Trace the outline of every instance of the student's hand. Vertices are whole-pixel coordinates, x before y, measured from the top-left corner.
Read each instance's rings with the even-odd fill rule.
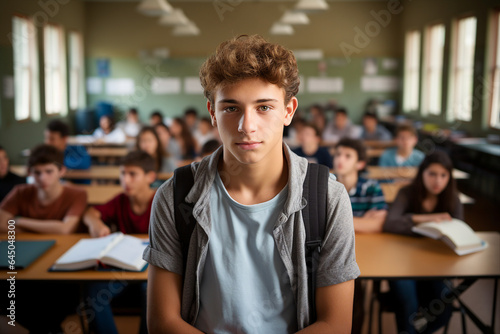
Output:
[[[444,213],[438,213],[434,214],[434,221],[439,222],[445,221],[449,221],[453,219],[452,218],[450,214],[446,212],[442,212]]]
[[[111,233],[110,229],[107,225],[100,223],[102,224],[96,224],[89,227],[89,234],[92,236],[90,237],[96,238],[103,237],[108,235]]]
[[[385,210],[369,209],[363,216],[363,217],[368,218],[378,218],[385,219],[385,218],[387,214],[387,210]]]
[[[444,213],[426,214],[421,214],[413,215],[412,218],[414,222],[418,224],[422,223],[431,222],[440,222],[453,220],[449,213],[443,212]]]

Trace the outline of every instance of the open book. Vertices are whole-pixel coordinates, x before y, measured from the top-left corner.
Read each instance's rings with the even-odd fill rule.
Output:
[[[452,219],[451,221],[422,223],[412,227],[412,231],[419,234],[435,239],[440,239],[442,240],[459,255],[463,255],[479,251],[485,249],[488,245],[484,240],[480,239],[470,227],[469,225],[462,221],[457,219]]]
[[[68,271],[79,270],[96,267],[102,264],[131,271],[142,271],[147,264],[142,258],[143,251],[147,246],[147,241],[120,232],[116,232],[105,237],[99,238],[91,238],[81,239],[60,257],[56,261],[50,270],[57,271]]]

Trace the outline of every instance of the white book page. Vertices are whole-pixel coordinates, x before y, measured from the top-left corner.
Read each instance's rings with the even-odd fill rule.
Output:
[[[99,238],[95,238],[81,239],[57,260],[55,264],[61,264],[74,263],[86,261],[91,260],[95,260],[99,259],[102,253],[107,247],[118,236],[115,232],[105,237]]]
[[[124,235],[122,239],[110,250],[107,253],[102,261],[108,264],[123,267],[126,269],[134,269],[139,270],[147,263],[142,259],[142,255],[147,245],[143,240],[135,237]]]
[[[429,227],[431,225],[445,235],[458,247],[467,247],[473,245],[481,245],[481,240],[469,226],[465,223],[456,219],[452,219],[454,220],[437,223],[429,223]]]

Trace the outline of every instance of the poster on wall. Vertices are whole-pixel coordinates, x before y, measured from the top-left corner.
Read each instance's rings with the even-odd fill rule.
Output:
[[[107,79],[105,86],[106,94],[109,95],[121,96],[132,95],[135,93],[135,84],[133,79],[129,78],[114,78],[112,79]]]
[[[343,78],[337,77],[309,77],[307,80],[307,89],[309,93],[343,93]]]
[[[400,81],[399,77],[391,76],[365,76],[361,78],[361,91],[366,92],[396,92],[400,90]]]
[[[201,85],[199,77],[188,77],[184,78],[184,92],[187,94],[203,94],[203,88]]]
[[[181,92],[181,83],[180,78],[174,77],[154,77],[151,81],[151,90],[153,94],[159,94],[157,95],[166,94],[177,94]]]
[[[92,95],[101,94],[102,92],[102,79],[98,77],[91,77],[87,78],[87,93]]]
[[[106,58],[96,59],[97,70],[98,76],[101,77],[109,77],[110,75],[110,60]]]

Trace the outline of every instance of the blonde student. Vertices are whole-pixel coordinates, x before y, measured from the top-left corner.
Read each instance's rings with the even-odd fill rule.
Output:
[[[294,154],[283,141],[283,128],[290,124],[298,104],[296,96],[299,85],[298,67],[292,52],[279,45],[269,43],[261,37],[244,35],[222,43],[201,67],[200,76],[213,126],[218,129],[223,145],[214,153],[189,167],[194,177],[194,184],[185,199],[185,203],[194,203],[192,214],[195,224],[184,266],[180,235],[176,228],[174,204],[174,180],[169,180],[158,189],[154,199],[150,225],[150,242],[143,257],[150,263],[148,277],[148,328],[151,333],[295,333],[350,333],[353,302],[353,281],[359,274],[354,251],[354,232],[349,197],[343,186],[326,171],[324,182],[327,186],[326,227],[320,250],[315,292],[317,320],[310,316],[308,293],[305,237],[306,233],[301,210],[306,206],[303,196],[303,185],[308,164],[307,160]]]

